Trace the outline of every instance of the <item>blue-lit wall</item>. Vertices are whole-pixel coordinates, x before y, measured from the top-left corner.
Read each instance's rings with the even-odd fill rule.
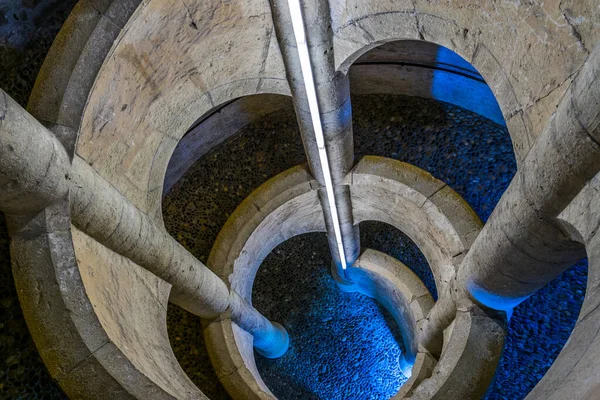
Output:
[[[483,116],[500,125],[505,126],[505,122],[500,108],[493,93],[475,68],[469,63],[457,54],[447,48],[439,46],[436,59],[436,68],[433,73],[433,78],[431,86],[431,93],[433,98],[437,100],[457,105],[471,111]]]

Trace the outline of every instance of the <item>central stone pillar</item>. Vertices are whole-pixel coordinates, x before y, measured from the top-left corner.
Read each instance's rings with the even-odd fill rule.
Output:
[[[349,80],[347,76],[335,70],[329,5],[327,0],[306,0],[300,2],[303,15],[307,42],[327,155],[329,163],[346,262],[348,266],[352,266],[360,254],[360,240],[358,226],[354,226],[349,186],[343,182],[354,165],[354,154]],[[309,105],[288,3],[288,0],[270,0],[276,33],[282,53],[286,69],[287,77],[293,96],[293,102],[308,161],[312,174],[320,185],[319,194],[325,218],[331,251],[334,262],[334,275],[341,281],[345,281],[334,230],[334,225],[325,188],[325,179],[320,160],[316,137],[309,109]]]

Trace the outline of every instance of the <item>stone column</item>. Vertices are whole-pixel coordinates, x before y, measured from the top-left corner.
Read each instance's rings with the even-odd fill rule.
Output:
[[[167,233],[164,227],[158,225],[146,214],[141,211],[82,159],[76,155],[71,163],[65,150],[56,137],[0,89],[0,210],[15,215],[32,215],[70,194],[72,223],[85,233],[116,253],[128,258],[172,285],[170,301],[198,316],[205,318],[214,318],[227,311],[232,312],[232,320],[254,335],[256,348],[266,356],[277,357],[285,353],[289,342],[288,334],[280,325],[271,323],[249,304],[238,301],[239,296],[229,290],[225,283]]]
[[[450,290],[442,296],[429,315],[429,322],[423,327],[421,343],[431,351],[440,354],[442,330],[453,320],[456,309],[455,304],[457,298],[467,296],[477,303],[489,309],[509,312],[516,306],[545,285],[585,255],[582,245],[572,241],[557,222],[556,217],[569,204],[585,185],[600,169],[600,44],[589,56],[561,101],[555,113],[539,139],[529,152],[492,214],[463,261]]]
[[[168,234],[164,227],[157,225],[151,218],[136,207],[115,188],[82,159],[77,155],[73,158],[71,197],[71,216],[73,224],[88,235],[112,250],[155,274],[172,285],[170,300],[174,303],[196,315],[206,318],[216,317],[227,310],[229,293],[225,283]]]
[[[0,208],[8,214],[33,214],[62,198],[66,198],[69,190],[68,176],[70,169],[70,161],[67,153],[59,141],[47,131],[45,127],[29,114],[4,92],[0,88]]]
[[[352,265],[360,254],[360,240],[358,226],[354,226],[349,186],[344,183],[344,179],[353,166],[354,156],[349,80],[347,76],[335,70],[329,5],[327,0],[305,0],[300,2],[304,18],[304,23],[325,141],[325,145],[330,167],[346,260],[348,266]],[[285,64],[288,81],[291,87],[296,115],[309,165],[313,175],[320,185],[319,194],[324,213],[332,256],[335,264],[334,274],[342,277],[340,269],[341,265],[325,185],[325,181],[322,170],[298,53],[287,0],[270,0],[276,33]]]

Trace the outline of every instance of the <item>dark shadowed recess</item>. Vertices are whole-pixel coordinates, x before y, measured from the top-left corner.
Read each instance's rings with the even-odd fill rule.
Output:
[[[54,39],[77,0],[0,0],[0,87],[18,102],[21,106],[25,107],[39,71],[46,55]],[[5,225],[4,216],[0,212],[0,399],[66,399],[58,386],[50,377],[39,355],[27,328],[18,300],[13,278],[9,254],[9,241]]]
[[[5,222],[4,214],[0,213],[0,399],[66,399],[59,387],[52,379],[46,369],[41,359],[30,334],[19,303],[12,273],[9,250],[9,239]]]

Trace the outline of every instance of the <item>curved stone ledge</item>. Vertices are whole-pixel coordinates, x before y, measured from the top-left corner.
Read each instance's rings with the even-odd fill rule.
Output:
[[[14,277],[25,319],[42,358],[52,376],[71,399],[196,399],[205,397],[189,380],[177,362],[171,349],[166,330],[166,308],[171,286],[136,265],[110,251],[82,233],[72,229],[70,224],[69,205],[67,200],[47,208],[34,217],[10,217],[11,248]]]
[[[421,280],[405,265],[396,259],[376,250],[366,249],[361,254],[354,266],[348,269],[352,289],[376,300],[388,310],[398,325],[404,328],[401,332],[406,352],[405,357],[407,364],[403,373],[411,378],[414,372],[417,378],[423,376],[421,368],[426,368],[427,364],[423,362],[415,363],[418,353],[418,339],[417,326],[420,321],[427,316],[434,304],[433,298]]]
[[[446,343],[440,359],[433,370],[430,377],[421,382],[412,392],[406,400],[480,399],[486,392],[488,387],[494,376],[502,352],[506,330],[505,322],[491,318],[474,304],[459,305],[456,318],[444,333]]]
[[[567,208],[559,215],[558,220],[571,235],[572,239],[585,244],[588,260],[588,281],[584,301],[577,321],[569,339],[550,368],[542,379],[527,396],[526,400],[561,400],[566,398],[590,400],[600,398],[600,383],[597,378],[600,374],[600,364],[597,357],[600,352],[600,229],[600,172],[590,181]]]
[[[69,153],[73,153],[85,105],[98,73],[109,51],[129,18],[142,0],[82,0],[76,4],[54,41],[39,73],[28,103],[28,111],[57,135]]]
[[[364,157],[347,179],[352,191],[356,222],[371,220],[387,222],[409,235],[426,255],[439,285],[443,285],[447,276],[454,276],[454,262],[468,248],[481,226],[481,222],[460,196],[426,172],[404,163],[379,157]],[[223,227],[213,247],[207,265],[216,273],[225,279],[235,291],[250,301],[255,275],[263,260],[277,245],[294,236],[309,232],[326,231],[315,182],[304,166],[298,166],[276,176],[260,187],[241,203]],[[219,320],[204,324],[205,339],[218,375],[230,396],[241,399],[254,398],[258,399],[273,398],[272,394],[261,379],[255,364],[251,337],[230,321],[228,314]],[[389,285],[420,294],[407,297],[414,326],[425,316],[433,303],[420,289],[402,283],[400,270],[371,265],[377,273]],[[409,382],[413,387],[430,373],[433,361],[426,353],[418,352],[413,345],[412,350],[416,355],[417,370]],[[372,195],[386,196],[384,208],[366,205]],[[369,250],[367,259],[378,258]],[[420,232],[416,226],[429,228]],[[382,199],[378,197],[376,202],[381,206]]]
[[[434,275],[439,293],[453,277],[460,261],[474,240],[482,226],[481,222],[469,205],[452,189],[426,172],[414,166],[384,157],[366,156],[355,167],[348,178],[351,183],[352,202],[355,223],[370,220],[375,220],[392,225],[410,237],[424,254]]]

